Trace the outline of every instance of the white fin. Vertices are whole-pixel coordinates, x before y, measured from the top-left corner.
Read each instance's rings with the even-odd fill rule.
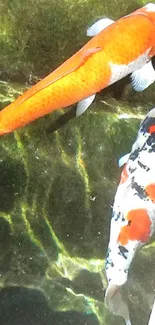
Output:
[[[92,37],[90,36],[94,36],[96,35],[104,29],[113,23],[114,23],[114,21],[108,18],[103,18],[99,20],[87,29],[87,31],[86,35]]]
[[[76,117],[80,116],[83,112],[84,113],[85,110],[90,106],[94,99],[96,94],[94,94],[84,99],[79,102],[78,101],[76,113]]]
[[[155,299],[154,302],[152,310],[149,321],[148,325],[154,325],[155,323]]]
[[[109,284],[107,289],[106,292],[105,299],[105,303],[106,307],[114,314],[123,317],[126,323],[126,325],[131,325],[130,319],[129,316],[129,311],[128,307],[126,303],[122,297],[120,290],[120,289],[121,288],[114,284]]]
[[[144,65],[144,66],[132,73],[131,77],[132,83],[133,88],[137,91],[140,92],[147,88],[150,85],[155,81],[155,71],[154,69],[151,61],[150,61]]]
[[[119,159],[118,162],[118,166],[121,167],[125,164],[127,163],[125,162],[127,162],[130,155],[130,153],[126,154]]]
[[[152,12],[150,11],[155,12],[155,4],[153,3],[149,3],[143,7],[146,8],[146,11],[150,12]]]

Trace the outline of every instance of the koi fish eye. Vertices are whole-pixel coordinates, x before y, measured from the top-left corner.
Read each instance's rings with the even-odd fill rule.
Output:
[[[150,12],[152,11],[155,12],[155,4],[153,3],[149,3],[145,6],[143,7],[146,8],[147,11]]]

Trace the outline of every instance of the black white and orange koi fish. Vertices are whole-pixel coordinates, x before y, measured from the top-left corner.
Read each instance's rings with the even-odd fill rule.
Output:
[[[125,284],[128,278],[128,270],[137,250],[138,250],[149,241],[155,229],[155,107],[148,114],[141,124],[136,140],[132,147],[131,153],[126,157],[127,161],[122,172],[120,183],[117,190],[114,202],[111,222],[110,237],[105,267],[108,281],[108,286],[105,297],[106,306],[115,314],[124,317],[126,325],[131,325],[128,308],[121,295],[121,286]]]

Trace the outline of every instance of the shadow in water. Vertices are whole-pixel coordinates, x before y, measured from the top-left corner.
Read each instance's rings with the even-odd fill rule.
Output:
[[[130,81],[130,76],[128,76],[124,78],[111,85],[97,93],[97,97],[99,95],[100,98],[103,98],[103,100],[108,100],[106,99],[110,97],[109,96],[117,100],[120,100],[123,96],[124,90],[126,86],[126,85],[130,84],[131,80]],[[76,118],[76,112],[77,104],[73,105],[72,106],[70,110],[69,108],[69,112],[67,107],[66,111],[63,115],[60,116],[53,122],[47,127],[46,132],[47,135],[52,133],[58,130],[63,126],[67,124],[71,119]]]
[[[129,75],[111,85],[108,87],[102,90],[101,91],[99,94],[104,97],[102,98],[105,100],[110,97],[115,98],[113,99],[120,100],[122,97],[123,99],[123,94],[126,86],[130,84],[131,82],[130,76]]]
[[[46,133],[49,134],[51,134],[59,129],[70,121],[71,119],[76,118],[76,105],[74,105],[73,109],[70,110],[65,113],[57,118],[54,122],[50,124],[50,126],[46,129]]]
[[[0,324],[7,325],[99,325],[95,315],[86,315],[79,312],[72,311],[62,312],[57,312],[50,309],[46,300],[43,294],[39,290],[23,288],[24,287],[8,287],[0,290]]]

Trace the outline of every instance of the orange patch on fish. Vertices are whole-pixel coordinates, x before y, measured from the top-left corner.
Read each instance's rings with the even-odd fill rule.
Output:
[[[153,40],[154,36],[154,26],[149,18],[144,15],[135,15],[131,14],[131,15],[124,17],[116,22],[115,25],[109,25],[108,32],[104,30],[95,38],[100,37],[103,33],[103,47],[107,54],[110,61],[115,64],[126,64],[126,65],[135,60],[147,50],[153,47],[149,44],[154,44]],[[129,48],[132,48],[132,51],[129,51]],[[116,38],[117,42],[113,43]],[[141,32],[144,34],[142,38]],[[143,27],[143,32],[142,30]],[[130,28],[130,33],[129,31]],[[123,41],[124,38],[124,43]]]
[[[123,226],[120,232],[118,239],[121,245],[125,245],[129,243],[128,242],[129,240],[133,241],[135,240],[140,241],[143,243],[147,242],[148,238],[149,240],[150,233],[151,221],[147,212],[145,209],[138,209],[136,210],[131,210],[127,215],[126,220],[128,220],[128,225]]]
[[[152,201],[154,204],[155,202],[155,183],[153,183],[149,185],[145,188],[145,190],[148,196]]]
[[[124,182],[127,180],[128,176],[126,165],[125,166],[121,174],[120,184],[126,183]]]
[[[150,126],[148,131],[150,132],[148,133],[152,133],[151,134],[155,132],[155,125],[151,125],[153,126]]]

